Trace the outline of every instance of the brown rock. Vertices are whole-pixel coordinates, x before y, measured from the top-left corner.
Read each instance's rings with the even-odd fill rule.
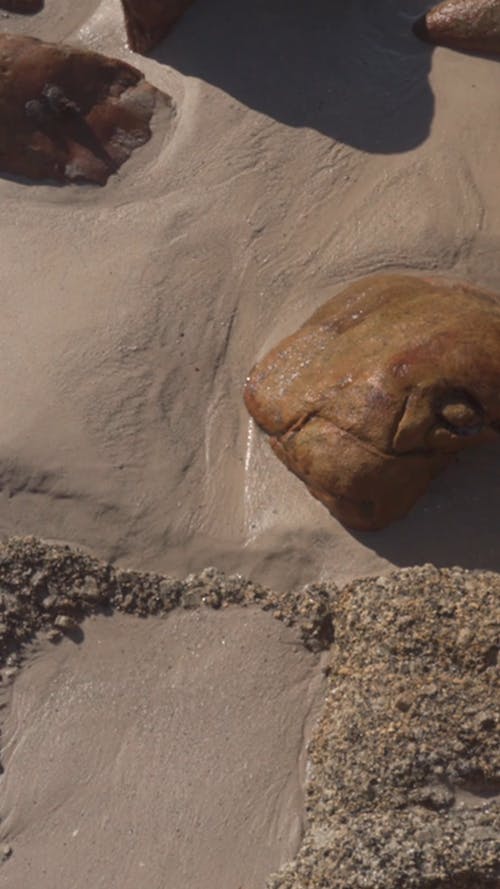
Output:
[[[32,14],[40,11],[44,5],[44,0],[0,0],[0,8],[5,10],[23,14]]]
[[[421,39],[455,49],[488,53],[500,53],[500,0],[446,0],[428,12],[415,23],[414,31]]]
[[[405,276],[373,276],[356,282],[322,306],[298,331],[283,341],[255,366],[245,384],[245,403],[257,423],[270,437],[271,447],[286,466],[305,482],[312,494],[346,525],[361,530],[376,530],[403,516],[425,491],[431,479],[445,467],[459,450],[497,437],[500,427],[500,299],[464,284]]]
[[[26,176],[34,180],[87,181],[103,185],[131,154],[133,150],[147,141],[151,134],[149,123],[160,94],[144,80],[142,73],[125,63],[96,53],[65,46],[58,46],[30,38],[1,34],[0,42],[0,172]]]
[[[143,53],[148,51],[165,37],[169,29],[188,7],[193,0],[121,0],[124,11],[127,34],[130,46],[134,51]]]

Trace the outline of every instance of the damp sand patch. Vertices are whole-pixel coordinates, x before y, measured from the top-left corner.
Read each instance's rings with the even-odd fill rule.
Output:
[[[33,648],[13,685],[3,720],[2,830],[14,852],[3,866],[10,889],[105,886],[207,889],[225,886],[261,889],[267,876],[296,854],[302,837],[304,807],[301,781],[310,716],[320,706],[322,681],[315,656],[306,652],[294,633],[256,608],[175,612],[164,619],[117,616],[88,618],[83,625],[84,641],[78,646],[66,638],[57,648],[46,642]]]

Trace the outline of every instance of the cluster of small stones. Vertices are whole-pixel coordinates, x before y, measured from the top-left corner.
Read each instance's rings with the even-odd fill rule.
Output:
[[[468,572],[461,569],[437,569],[430,565],[400,571],[384,578],[355,581],[332,598],[332,620],[335,636],[331,651],[329,683],[325,706],[309,749],[307,803],[309,826],[297,859],[269,882],[269,889],[481,889],[500,887],[500,772],[498,660],[500,617],[500,576],[484,572]]]
[[[211,567],[182,581],[158,574],[121,570],[67,546],[51,545],[32,537],[10,539],[0,546],[0,667],[12,675],[22,660],[24,646],[41,633],[55,643],[65,635],[78,634],[80,624],[85,617],[95,613],[124,612],[141,616],[166,614],[176,607],[188,609],[205,606],[216,609],[233,604],[245,606],[256,603],[289,626],[298,625],[303,644],[313,652],[327,648],[332,638],[330,607],[331,587],[313,586],[306,588],[300,595],[275,593],[237,575],[226,576]]]

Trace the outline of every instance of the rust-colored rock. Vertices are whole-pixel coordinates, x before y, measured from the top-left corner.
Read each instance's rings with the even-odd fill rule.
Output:
[[[414,31],[419,37],[432,43],[460,50],[488,53],[500,53],[500,0],[445,0],[419,19],[414,26]]]
[[[269,435],[272,448],[285,465],[306,483],[311,493],[347,526],[362,530],[376,530],[403,516],[425,491],[431,479],[445,467],[461,449],[497,438],[500,431],[500,301],[496,296],[464,284],[405,276],[373,276],[356,282],[322,306],[298,331],[283,341],[253,368],[245,387],[245,404],[260,427]]]
[[[165,37],[170,28],[190,5],[193,0],[121,0],[124,11],[127,34],[130,47],[135,51],[141,53],[147,52]]]
[[[22,14],[33,14],[40,11],[44,5],[44,0],[0,0],[0,9],[2,9]]]
[[[151,137],[150,122],[159,93],[145,81],[141,72],[125,63],[93,52],[47,43],[31,38],[1,34],[0,39],[0,172],[29,177],[34,180],[85,181],[103,185],[137,147],[145,143]]]

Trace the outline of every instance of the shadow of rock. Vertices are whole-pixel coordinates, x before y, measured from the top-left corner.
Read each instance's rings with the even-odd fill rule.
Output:
[[[0,9],[25,15],[33,15],[44,9],[44,0],[0,0]]]
[[[440,567],[455,565],[470,569],[500,571],[500,555],[498,521],[500,510],[500,449],[496,444],[461,454],[453,465],[432,483],[427,493],[404,519],[379,532],[353,534],[362,544],[398,566],[430,563]]]
[[[412,23],[429,6],[421,0],[332,0],[257,0],[253,3],[236,4],[231,0],[211,0],[193,4],[176,27],[152,54],[155,59],[189,75],[208,82],[236,98],[239,102],[288,126],[311,128],[345,144],[373,153],[394,153],[410,150],[426,140],[433,117],[434,99],[428,81],[432,50],[412,34]]]

